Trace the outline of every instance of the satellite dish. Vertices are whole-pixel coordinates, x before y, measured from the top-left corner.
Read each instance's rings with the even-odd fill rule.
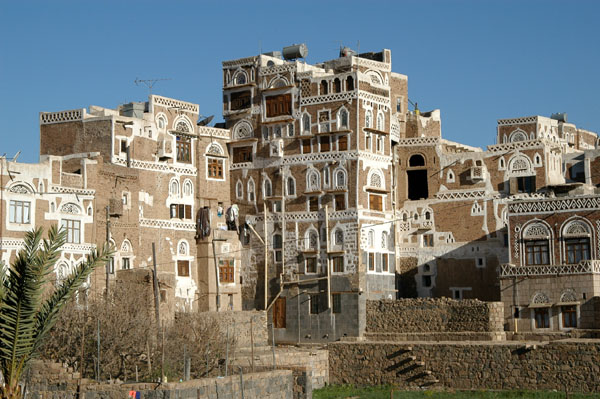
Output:
[[[197,122],[197,126],[205,126],[209,124],[212,120],[214,117],[214,115],[212,115],[210,116],[200,120]]]

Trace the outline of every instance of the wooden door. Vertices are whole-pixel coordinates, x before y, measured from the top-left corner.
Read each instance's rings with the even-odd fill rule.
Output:
[[[273,306],[273,318],[274,328],[286,328],[286,297],[279,297],[275,302]]]

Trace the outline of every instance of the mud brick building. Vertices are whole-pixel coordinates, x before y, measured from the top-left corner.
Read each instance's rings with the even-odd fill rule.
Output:
[[[313,65],[274,53],[223,62],[223,114],[233,136],[230,144],[232,196],[240,206],[240,218],[248,225],[243,254],[244,274],[242,293],[244,308],[271,306],[277,337],[283,341],[334,340],[345,335],[361,335],[364,330],[365,300],[422,296],[501,300],[500,269],[508,260],[507,204],[514,199],[544,198],[547,187],[564,183],[563,160],[571,159],[573,173],[579,173],[579,157],[596,145],[597,135],[568,123],[564,114],[498,120],[496,143],[484,150],[442,139],[440,110],[424,112],[408,110],[407,76],[392,72],[390,50],[358,55],[347,51],[336,59]]]
[[[239,249],[238,232],[226,229],[225,212],[230,207],[227,142],[229,138],[229,130],[196,125],[199,114],[198,105],[151,94],[147,102],[125,104],[113,109],[98,107],[40,114],[41,135],[40,140],[41,160],[40,164],[30,165],[2,161],[3,205],[2,260],[7,261],[15,254],[25,231],[37,226],[58,223],[68,230],[68,242],[63,248],[57,267],[57,279],[83,259],[88,250],[109,241],[117,251],[107,268],[98,268],[91,278],[92,285],[99,290],[117,279],[150,281],[153,263],[152,246],[154,242],[160,286],[160,300],[168,315],[176,311],[207,310],[241,309]],[[197,220],[202,220],[202,230]]]

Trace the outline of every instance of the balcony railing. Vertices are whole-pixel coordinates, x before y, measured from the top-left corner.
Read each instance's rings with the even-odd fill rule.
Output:
[[[600,274],[600,260],[587,260],[576,264],[545,265],[531,266],[516,266],[512,264],[501,264],[501,270],[500,277],[515,277],[538,276],[553,276],[570,275],[593,274]]]

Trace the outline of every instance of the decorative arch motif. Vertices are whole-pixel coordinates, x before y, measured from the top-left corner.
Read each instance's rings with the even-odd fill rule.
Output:
[[[192,196],[193,194],[193,185],[191,180],[190,179],[186,179],[184,182],[182,191],[184,196]]]
[[[173,196],[175,196],[179,195],[179,181],[174,178],[172,178],[169,184],[169,194]]]
[[[551,235],[549,228],[544,224],[540,222],[536,222],[527,226],[523,231],[523,239],[549,239]]]
[[[61,206],[61,213],[79,215],[77,214],[81,214],[81,209],[77,204],[71,203],[67,203]]]
[[[242,120],[237,123],[233,126],[234,137],[238,139],[251,138],[253,135],[253,130],[252,126],[250,122],[246,120]]]
[[[532,164],[528,157],[522,154],[515,156],[509,160],[509,170],[512,175],[520,176],[521,175],[532,175],[533,173]]]
[[[527,133],[520,129],[518,129],[510,133],[509,138],[509,142],[514,142],[527,141],[528,139]]]
[[[342,229],[338,227],[333,232],[333,241],[334,245],[343,245],[344,239],[343,235],[343,231]]]
[[[375,237],[375,233],[373,229],[370,229],[367,234],[367,244],[368,248],[372,248],[374,247]]]
[[[167,115],[162,112],[160,112],[156,115],[155,120],[156,126],[159,130],[163,131],[167,128],[168,124],[168,120]]]
[[[581,220],[574,220],[567,223],[563,229],[563,236],[568,237],[578,237],[585,236],[587,237],[591,235],[590,227],[586,223]]]
[[[338,167],[334,172],[334,183],[336,188],[345,188],[347,184],[347,174],[345,169],[341,167]]]
[[[255,202],[256,198],[255,193],[255,184],[253,178],[251,177],[248,182],[247,184],[248,200],[248,201],[253,202]]]
[[[286,185],[287,195],[291,196],[295,196],[296,194],[296,182],[293,176],[288,176],[288,177],[286,180]]]
[[[248,78],[247,73],[242,69],[240,68],[234,73],[233,78],[233,83],[236,85],[243,85],[248,83]]]
[[[241,181],[239,179],[236,183],[236,198],[239,199],[243,199],[243,185]]]
[[[319,236],[317,231],[313,226],[306,231],[305,236],[305,248],[308,250],[318,250],[319,240]]]
[[[551,303],[550,299],[547,294],[540,292],[538,292],[533,295],[531,302],[533,304],[549,304]]]
[[[419,154],[413,154],[409,159],[409,167],[412,167],[425,166],[425,159],[423,155]]]
[[[305,112],[302,116],[302,134],[310,134],[311,128],[311,119],[310,114],[309,114]]]
[[[453,171],[452,170],[448,170],[447,175],[447,182],[450,183],[454,183],[455,181],[455,175]]]
[[[120,251],[124,253],[128,253],[132,252],[132,246],[129,240],[128,239],[124,239],[121,245],[121,249]]]
[[[337,120],[338,128],[339,130],[348,129],[349,125],[349,115],[348,111],[345,107],[341,107],[337,114]]]
[[[571,303],[576,302],[578,301],[576,292],[572,289],[567,289],[562,292],[562,293],[560,297],[560,302],[563,303]]]
[[[320,190],[320,177],[318,171],[314,170],[315,169],[310,169],[307,173],[307,184],[308,190],[309,192],[318,191]]]
[[[213,142],[207,147],[206,151],[206,155],[215,155],[222,156],[224,155],[224,151],[222,147],[218,143],[214,142]]]
[[[382,131],[384,130],[384,126],[385,120],[384,115],[382,111],[378,111],[377,116],[376,125],[376,129],[380,131]]]
[[[8,191],[13,193],[20,194],[31,194],[35,191],[25,183],[16,183],[14,184],[8,188]]]
[[[181,240],[178,245],[178,252],[177,250],[178,255],[182,255],[185,256],[189,255],[189,246],[186,240]]]
[[[184,116],[180,116],[174,123],[175,129],[176,132],[187,133],[192,133],[193,131],[192,125],[190,121]]]
[[[365,127],[368,128],[372,128],[373,116],[373,114],[371,110],[369,108],[365,113]]]
[[[272,195],[272,183],[269,177],[265,176],[264,175],[263,188],[263,193],[264,197],[271,197]]]
[[[382,76],[379,72],[372,70],[368,70],[366,73],[370,83],[376,85],[381,85],[385,82]]]
[[[290,85],[288,81],[285,77],[279,75],[275,77],[269,82],[268,88],[280,88],[285,87]]]
[[[368,186],[376,188],[385,188],[385,181],[383,177],[383,173],[378,169],[371,169],[369,172],[367,179],[368,183]]]
[[[69,266],[66,262],[62,261],[57,265],[56,270],[56,278],[58,283],[62,282],[67,276],[68,275],[70,271],[70,267]]]
[[[381,235],[381,248],[383,249],[387,249],[389,245],[389,236],[388,232],[384,231],[383,231]]]

